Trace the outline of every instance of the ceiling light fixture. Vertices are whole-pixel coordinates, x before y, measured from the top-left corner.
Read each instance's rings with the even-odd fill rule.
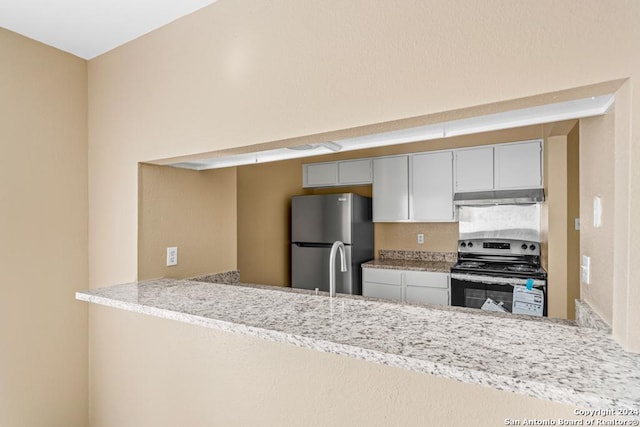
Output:
[[[330,142],[325,142],[318,144],[321,146],[333,152],[337,152],[341,150],[342,150],[343,147],[339,144],[334,142],[328,141]]]

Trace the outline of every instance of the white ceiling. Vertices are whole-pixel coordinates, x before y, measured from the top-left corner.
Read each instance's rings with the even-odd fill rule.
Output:
[[[212,3],[217,0],[0,0],[0,27],[10,30],[85,59],[90,59],[99,55]]]

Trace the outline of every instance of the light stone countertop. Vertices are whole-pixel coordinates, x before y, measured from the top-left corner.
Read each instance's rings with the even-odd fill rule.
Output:
[[[582,409],[623,409],[640,410],[640,355],[626,352],[605,332],[573,326],[571,322],[490,313],[469,309],[401,304],[343,295],[333,299],[307,291],[256,285],[206,283],[186,280],[161,279],[79,292],[75,296],[79,300],[260,338],[354,358],[572,405]]]

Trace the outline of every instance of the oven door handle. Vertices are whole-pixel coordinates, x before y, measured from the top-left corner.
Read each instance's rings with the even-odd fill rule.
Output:
[[[526,285],[529,279],[523,278],[518,278],[500,277],[477,274],[451,273],[451,279],[475,283],[493,284],[502,285]],[[546,285],[546,280],[533,279],[533,287],[542,287]]]

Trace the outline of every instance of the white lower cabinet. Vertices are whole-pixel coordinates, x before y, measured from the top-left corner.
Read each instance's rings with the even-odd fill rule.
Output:
[[[363,267],[362,296],[381,298],[400,301],[424,303],[429,304],[450,305],[450,277],[449,273],[370,268]]]

